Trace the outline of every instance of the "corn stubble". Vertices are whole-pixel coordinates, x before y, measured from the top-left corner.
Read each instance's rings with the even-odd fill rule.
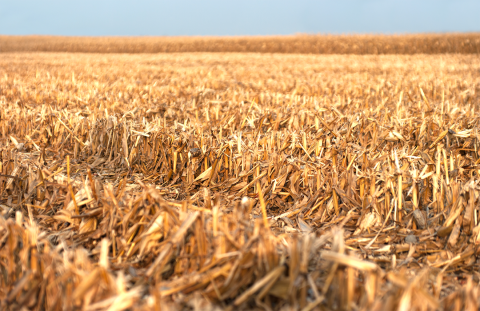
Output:
[[[480,32],[473,33],[445,33],[386,35],[313,35],[300,34],[287,36],[270,36],[194,37],[73,37],[51,36],[12,36],[0,35],[0,52],[56,52],[109,53],[167,53],[200,52],[282,53],[319,54],[356,54],[360,55],[377,54],[440,54],[447,53],[480,54]]]
[[[2,54],[0,69],[0,158],[0,310],[98,310],[255,309],[278,310],[477,310],[479,306],[479,176],[480,172],[479,117],[480,62],[477,56],[459,55],[322,56],[235,54],[105,55],[81,54],[24,54]]]

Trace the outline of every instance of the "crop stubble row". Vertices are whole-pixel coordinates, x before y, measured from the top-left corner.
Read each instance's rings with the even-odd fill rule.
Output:
[[[0,36],[0,52],[52,52],[95,53],[161,53],[194,52],[288,53],[315,54],[357,54],[361,55],[376,54],[441,54],[445,53],[480,54],[480,33],[432,33],[430,34],[374,35],[308,35],[302,34],[287,36],[209,37],[73,37],[51,36]]]
[[[0,203],[0,299],[2,309],[16,310],[21,308],[99,310],[191,308],[342,309],[478,309],[479,168],[478,124],[480,62],[476,56],[460,55],[322,56],[200,53],[144,55],[5,53],[0,60],[0,136],[1,148]]]

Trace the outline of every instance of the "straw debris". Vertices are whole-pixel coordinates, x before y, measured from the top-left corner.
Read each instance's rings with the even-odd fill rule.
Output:
[[[213,54],[204,53],[152,55],[5,53],[0,60],[0,310],[215,310],[220,309],[321,310],[476,310],[480,305],[478,263],[480,233],[480,169],[479,122],[480,62],[478,57],[458,54],[401,56]]]

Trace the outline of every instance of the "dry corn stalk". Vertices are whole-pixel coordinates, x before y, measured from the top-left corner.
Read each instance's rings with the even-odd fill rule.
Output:
[[[296,309],[478,309],[477,255],[480,232],[478,209],[479,185],[479,57],[465,55],[365,56],[316,55],[196,54],[112,55],[76,54],[3,54],[0,63],[0,309],[5,310],[113,310],[165,308]],[[377,44],[387,49],[387,39]],[[478,43],[461,46],[466,50]]]

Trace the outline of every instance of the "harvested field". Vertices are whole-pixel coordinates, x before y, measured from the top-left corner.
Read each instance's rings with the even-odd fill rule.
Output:
[[[1,53],[0,64],[0,310],[420,310],[477,310],[480,305],[480,214],[480,165],[479,125],[480,59],[475,55],[324,55],[208,53],[136,54]]]
[[[480,54],[480,33],[446,33],[442,34],[377,35],[315,35],[224,37],[72,37],[50,36],[0,36],[0,52],[57,52],[110,53],[165,53],[188,52],[224,52],[279,53],[324,54],[355,54],[359,55],[370,54],[436,54],[445,53]]]

